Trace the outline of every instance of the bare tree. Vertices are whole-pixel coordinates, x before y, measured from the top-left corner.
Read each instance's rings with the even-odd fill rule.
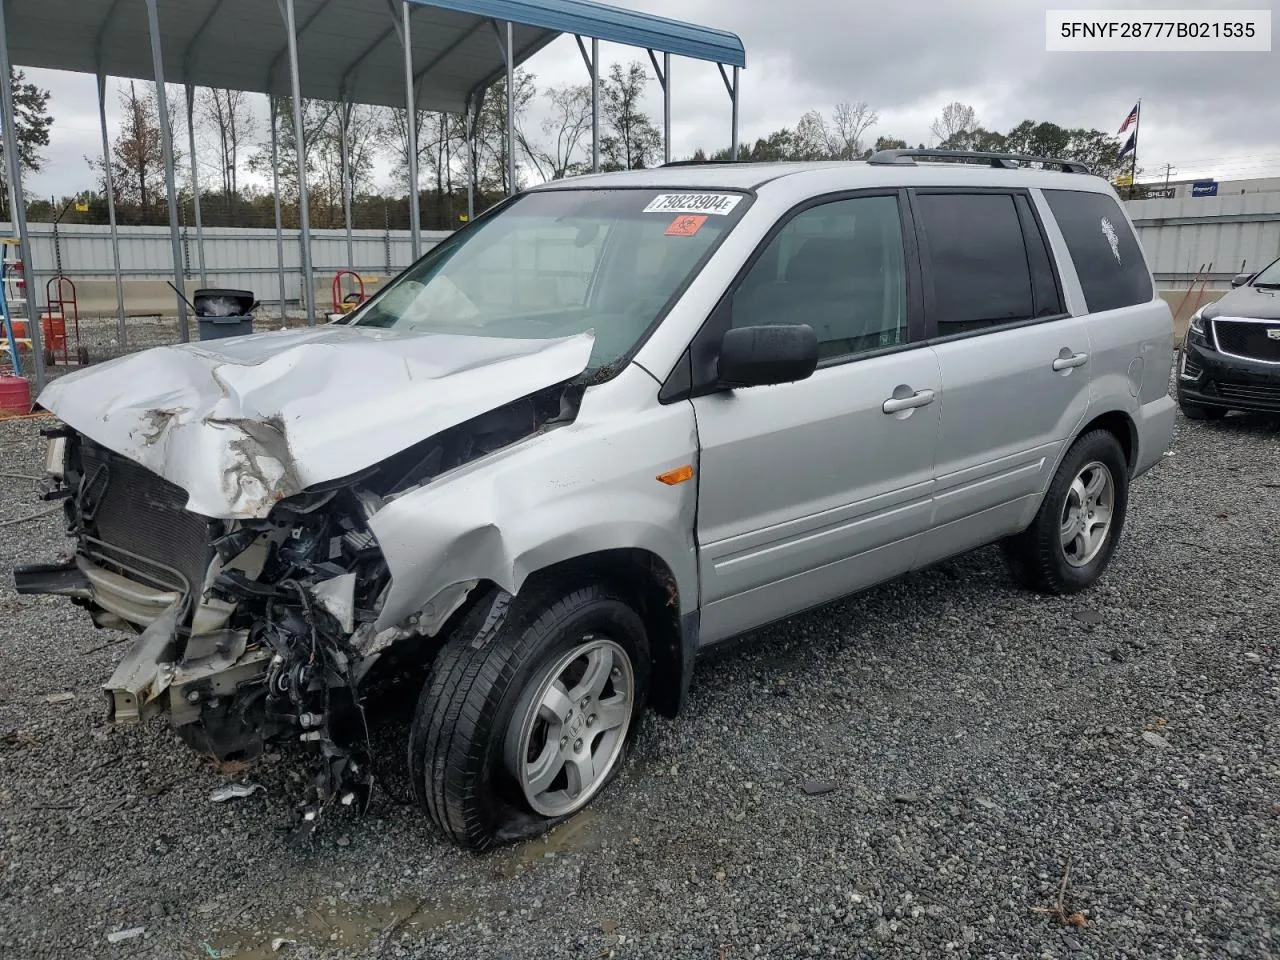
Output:
[[[279,133],[279,172],[282,196],[296,204],[299,195],[298,168],[298,153],[293,118],[291,98],[282,97],[276,100],[277,122]],[[303,134],[302,156],[308,176],[315,174],[326,131],[338,104],[326,101],[305,99],[301,103]],[[250,170],[271,176],[271,154],[269,142],[260,145],[248,162]]]
[[[795,128],[793,158],[797,160],[817,160],[830,158],[829,145],[831,136],[826,120],[818,110],[811,110],[802,115]]]
[[[110,159],[117,202],[132,207],[143,216],[160,205],[166,193],[162,138],[155,84],[129,81],[127,85],[121,84],[118,89],[118,96],[123,115],[120,131],[113,142]],[[176,143],[172,145],[175,166],[181,163],[182,154]],[[102,170],[102,159],[97,159],[93,164]],[[172,129],[172,108],[170,115]],[[103,188],[105,196],[105,175]]]
[[[930,132],[939,145],[951,143],[958,135],[976,130],[979,125],[974,108],[957,101],[946,104],[940,116],[933,121]]]
[[[238,175],[241,161],[239,148],[254,135],[257,122],[246,93],[242,91],[203,88],[198,95],[199,114],[197,119],[215,141],[224,202],[228,213],[232,212],[234,202],[239,192]]]
[[[864,151],[862,140],[864,134],[878,122],[878,114],[864,101],[853,103],[845,101],[836,105],[829,130],[828,147],[832,159],[853,160],[862,158]]]
[[[605,123],[610,133],[601,138],[602,167],[608,170],[643,169],[660,155],[663,138],[650,119],[641,109],[641,103],[648,80],[643,64],[635,60],[624,70],[621,64],[612,64],[609,77],[603,82],[601,109]]]
[[[389,152],[394,162],[391,177],[393,188],[408,189],[409,143],[408,110],[398,108],[386,110],[382,124],[376,134],[379,145]],[[417,157],[420,178],[424,170],[434,170],[441,115],[424,110],[415,110]]]
[[[323,188],[323,200],[331,213],[331,222],[338,222],[334,212],[342,206],[344,199],[344,183],[342,177],[342,139],[344,120],[347,152],[347,179],[345,185],[353,197],[371,185],[374,160],[378,145],[378,133],[385,126],[387,109],[382,107],[339,103],[334,105],[334,110],[320,134],[317,155],[320,183]]]
[[[507,155],[507,112],[506,83],[505,78],[491,86],[483,99],[475,127],[477,180],[482,189],[509,191]],[[513,96],[514,106],[513,124],[517,132],[517,150],[523,120],[530,104],[536,96],[535,76],[523,70],[516,70]]]
[[[550,115],[541,122],[541,130],[548,143],[532,142],[526,135],[520,134],[521,147],[543,180],[561,179],[581,168],[584,164],[576,159],[580,149],[588,139],[591,126],[591,95],[589,85],[566,85],[545,90],[544,95],[550,103]]]

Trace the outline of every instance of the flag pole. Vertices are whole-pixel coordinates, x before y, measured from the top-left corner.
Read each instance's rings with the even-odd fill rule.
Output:
[[[1138,140],[1140,125],[1141,99],[1139,98],[1136,105],[1136,110],[1134,126],[1134,147],[1131,158],[1131,171],[1129,195],[1129,199],[1133,199],[1134,191],[1136,184],[1136,164],[1138,152]]]

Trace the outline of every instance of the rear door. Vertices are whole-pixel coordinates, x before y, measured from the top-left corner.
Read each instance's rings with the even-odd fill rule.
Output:
[[[694,398],[700,447],[697,533],[702,594],[702,639],[712,642],[832,599],[911,568],[919,536],[929,525],[934,447],[938,430],[939,369],[933,353],[924,343],[916,256],[904,192],[888,191],[816,200],[788,214],[762,244],[693,345],[693,350],[714,349],[729,326],[805,323],[813,326],[819,339],[820,367],[801,382],[712,393]]]
[[[1059,453],[1081,424],[1089,408],[1091,349],[1086,317],[1072,317],[1066,311],[1062,286],[1034,205],[1027,190],[920,190],[911,194],[922,249],[926,326],[942,372],[941,419],[935,478],[933,525],[917,563],[924,564],[1017,531],[1029,521],[1056,465]]]

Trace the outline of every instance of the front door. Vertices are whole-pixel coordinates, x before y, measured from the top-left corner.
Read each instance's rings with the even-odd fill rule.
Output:
[[[809,205],[785,218],[759,251],[730,294],[727,326],[808,323],[818,332],[820,366],[810,378],[795,383],[715,393],[694,399],[700,445],[697,531],[703,606],[701,632],[704,642],[714,642],[888,578],[911,568],[918,537],[929,525],[934,450],[939,424],[940,373],[934,353],[924,344],[917,305],[914,256],[908,257],[901,196],[893,192],[840,198]]]

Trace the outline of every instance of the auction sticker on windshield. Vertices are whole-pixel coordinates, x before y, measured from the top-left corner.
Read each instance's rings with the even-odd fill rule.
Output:
[[[726,215],[730,213],[743,197],[737,194],[712,194],[682,193],[680,194],[662,194],[655,197],[644,209],[645,213],[660,213]]]

